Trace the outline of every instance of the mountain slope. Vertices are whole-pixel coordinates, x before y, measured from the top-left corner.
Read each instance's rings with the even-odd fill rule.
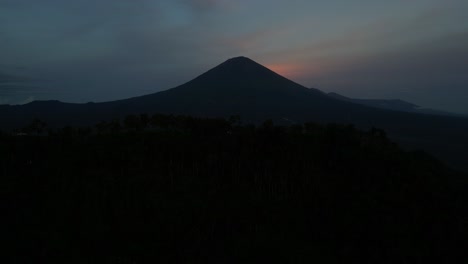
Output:
[[[381,111],[331,98],[321,91],[314,89],[309,89],[290,80],[245,57],[238,57],[229,60],[188,82],[175,88],[162,92],[104,104],[115,113],[122,113],[131,109],[134,113],[145,112],[157,112],[194,115],[213,117],[223,117],[231,115],[240,115],[245,121],[254,122],[261,122],[266,119],[272,119],[278,122],[285,120],[292,122],[300,122],[311,120],[322,122],[340,122],[357,123],[368,126],[373,122],[369,118],[374,119],[375,115],[382,115]]]
[[[115,105],[125,105],[133,109],[137,108],[141,111],[147,112],[156,109],[166,112],[185,114],[194,114],[206,116],[212,116],[241,115],[245,118],[254,121],[259,121],[266,118],[279,119],[289,117],[296,120],[295,112],[312,107],[323,107],[334,102],[322,93],[314,90],[308,89],[281,76],[247,58],[240,57],[229,60],[201,75],[193,80],[178,87],[163,92],[111,103]]]

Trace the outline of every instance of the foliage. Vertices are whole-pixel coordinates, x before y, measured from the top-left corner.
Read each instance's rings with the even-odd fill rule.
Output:
[[[148,115],[132,115],[122,121],[102,122],[91,128],[66,127],[48,132],[21,136],[0,134],[0,145],[2,206],[9,233],[3,238],[8,239],[13,263],[49,262],[70,263],[143,263],[154,261],[165,263],[227,263],[262,262],[275,261],[300,263],[314,260],[324,262],[357,260],[370,263],[421,262],[426,258],[457,259],[457,247],[466,233],[466,178],[452,171],[425,153],[403,151],[386,137],[383,130],[360,131],[349,125],[320,125],[312,123],[289,126],[275,126],[271,120],[259,126],[242,124],[238,117],[223,119],[203,119],[184,116]]]

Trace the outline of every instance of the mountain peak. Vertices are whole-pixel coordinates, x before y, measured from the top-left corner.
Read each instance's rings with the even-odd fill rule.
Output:
[[[254,62],[254,61],[247,57],[243,56],[237,56],[239,57],[234,57],[227,60],[226,62]]]
[[[236,79],[243,78],[259,78],[267,76],[270,77],[273,73],[271,70],[249,58],[242,56],[230,58],[216,67],[206,73],[210,73],[210,77],[218,79],[219,78],[225,79],[226,78],[232,78]]]
[[[232,67],[260,67],[264,68],[264,66],[247,57],[241,56],[237,57],[234,57],[227,60],[223,63],[218,66],[222,66],[229,65]]]
[[[190,97],[194,98],[202,95],[205,97],[209,96],[219,102],[225,102],[222,104],[230,105],[233,98],[245,98],[256,101],[267,97],[274,98],[276,104],[280,105],[282,100],[286,97],[301,97],[305,94],[310,94],[310,90],[280,75],[247,57],[241,56],[231,58],[178,88],[176,91],[190,91]],[[321,93],[317,95],[320,99],[328,100]]]

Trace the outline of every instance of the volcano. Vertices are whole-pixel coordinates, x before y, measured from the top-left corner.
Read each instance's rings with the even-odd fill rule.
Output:
[[[383,128],[393,140],[411,149],[419,148],[430,152],[455,167],[467,169],[466,161],[468,157],[468,118],[453,116],[441,116],[403,112],[377,108],[334,98],[316,89],[307,88],[276,73],[246,57],[237,57],[228,60],[190,81],[177,87],[161,92],[122,100],[100,103],[74,104],[55,101],[38,101],[19,106],[0,106],[0,129],[18,128],[25,125],[35,118],[40,118],[52,126],[79,125],[91,125],[103,120],[122,118],[129,114],[152,113],[176,114],[204,117],[227,117],[238,114],[245,123],[260,123],[269,118],[278,124],[291,124],[308,122],[353,124],[364,129],[374,127]]]
[[[239,115],[246,121],[255,122],[270,118],[277,121],[286,120],[304,120],[305,116],[303,114],[313,109],[316,114],[323,108],[335,104],[346,105],[331,99],[320,91],[306,88],[281,76],[265,67],[245,57],[238,57],[230,59],[192,80],[178,87],[162,92],[110,103],[116,108],[137,110],[137,112],[157,112],[192,115],[207,117],[224,117],[232,115]],[[321,117],[323,113],[316,116],[316,118]]]
[[[282,76],[246,57],[237,57],[228,60],[194,79],[178,87],[157,93],[103,104],[115,114],[125,114],[129,112],[138,113],[161,113],[191,115],[205,117],[227,117],[233,115],[239,115],[246,122],[258,123],[270,118],[278,123],[298,123],[306,121],[327,122],[356,122],[359,116],[363,117],[377,111],[374,109],[370,110],[366,107],[332,98],[319,90],[305,87]],[[351,120],[350,115],[355,116]]]

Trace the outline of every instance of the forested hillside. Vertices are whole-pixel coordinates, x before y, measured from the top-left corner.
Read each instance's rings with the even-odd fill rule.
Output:
[[[242,124],[236,116],[228,120],[158,115],[132,115],[120,121],[102,122],[93,127],[69,127],[49,129],[39,119],[19,132],[0,134],[0,171],[3,241],[7,241],[11,263],[264,263],[272,262],[293,263],[360,261],[364,263],[419,263],[427,259],[460,260],[467,232],[467,176],[451,170],[424,152],[405,152],[387,138],[383,130],[360,131],[349,125],[320,125],[313,123],[290,126],[275,126],[270,120],[259,126]]]

